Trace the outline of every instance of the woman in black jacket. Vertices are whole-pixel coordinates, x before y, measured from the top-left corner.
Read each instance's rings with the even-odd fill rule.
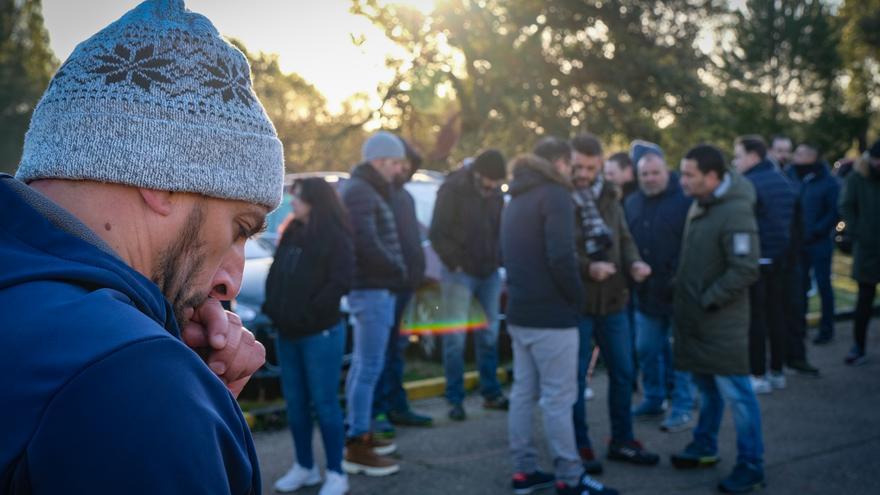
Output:
[[[345,327],[339,308],[340,298],[349,291],[354,268],[354,254],[348,217],[334,189],[322,179],[312,178],[296,182],[293,187],[293,208],[295,217],[283,234],[266,282],[266,299],[263,308],[278,330],[277,352],[282,371],[282,386],[297,459],[289,472],[275,482],[275,490],[288,493],[304,486],[317,485],[321,479],[312,451],[313,412],[318,421],[327,458],[327,479],[320,493],[326,495],[347,493],[348,482],[341,465],[345,438],[342,412],[337,398],[345,341]]]

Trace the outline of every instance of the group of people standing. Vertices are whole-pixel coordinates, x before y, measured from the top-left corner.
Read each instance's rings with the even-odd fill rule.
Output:
[[[806,358],[806,294],[814,277],[822,298],[823,316],[816,345],[833,339],[833,298],[829,281],[833,230],[838,220],[839,185],[813,145],[799,145],[789,166],[790,140],[777,136],[769,149],[760,136],[743,136],[734,142],[732,167],[717,148],[703,144],[690,150],[674,172],[659,145],[637,139],[628,152],[605,156],[601,142],[589,133],[567,140],[548,136],[508,164],[498,150],[485,150],[449,174],[439,189],[428,236],[443,265],[440,285],[447,314],[466,314],[474,298],[486,314],[487,328],[473,333],[484,408],[509,411],[509,439],[514,468],[512,488],[519,495],[555,485],[557,493],[617,493],[592,478],[604,470],[588,434],[585,399],[592,358],[597,348],[608,371],[611,435],[605,458],[650,467],[661,460],[634,437],[633,421],[662,417],[660,429],[671,432],[694,428],[693,441],[670,461],[679,469],[717,464],[717,437],[725,402],[732,404],[739,455],[733,472],[718,485],[723,492],[745,492],[764,483],[760,411],[755,394],[785,388],[784,366],[803,374],[819,375]],[[280,329],[278,350],[285,398],[298,406],[288,408],[297,457],[293,468],[274,484],[280,492],[317,484],[321,479],[311,452],[312,414],[317,418],[327,454],[328,474],[321,495],[345,493],[350,473],[384,476],[397,472],[395,425],[430,426],[434,420],[411,410],[402,383],[404,339],[398,335],[403,311],[424,280],[425,262],[413,199],[404,187],[422,158],[403,138],[379,131],[364,143],[361,162],[338,193],[321,179],[304,179],[293,185],[295,220],[283,234],[267,284],[266,311]],[[876,208],[877,158],[869,154],[840,205],[856,233],[856,259],[860,274],[876,260],[869,208]],[[442,336],[449,418],[465,421],[464,355],[465,329]],[[502,259],[507,277],[506,329],[512,340],[514,380],[508,401],[497,378]],[[345,383],[347,408],[344,418],[336,397],[345,340],[338,300],[347,293],[353,328],[353,360]],[[857,342],[846,362],[855,365],[864,355],[864,338],[873,287],[870,277],[861,282]],[[540,471],[532,430],[534,407],[541,407],[544,431],[554,457],[552,474]],[[640,370],[643,392],[640,404],[631,404]],[[511,171],[507,203],[501,189]]]

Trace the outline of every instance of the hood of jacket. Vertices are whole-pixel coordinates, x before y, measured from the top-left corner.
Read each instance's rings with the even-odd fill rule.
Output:
[[[719,194],[717,189],[709,198],[699,200],[699,205],[704,208],[729,202],[744,201],[750,204],[754,204],[756,200],[756,192],[748,179],[736,172],[728,170],[720,188],[726,188]]]
[[[174,336],[179,338],[179,330],[170,305],[161,292],[158,286],[115,256],[100,249],[96,246],[52,224],[49,219],[29,204],[5,182],[15,180],[8,176],[0,179],[0,208],[4,213],[4,228],[0,229],[0,292],[13,286],[42,281],[61,282],[90,289],[111,289],[127,297],[136,308]]]
[[[548,183],[555,183],[563,186],[568,189],[572,189],[571,179],[560,174],[551,163],[536,156],[532,156],[530,160],[523,161],[517,164],[513,170],[513,178],[510,184],[510,195],[516,196],[524,193],[538,186]]]

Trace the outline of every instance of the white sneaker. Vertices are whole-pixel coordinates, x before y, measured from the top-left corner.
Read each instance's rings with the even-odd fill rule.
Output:
[[[327,469],[326,474],[326,479],[320,490],[319,495],[344,495],[348,493],[349,489],[348,479],[347,475],[338,473]]]
[[[275,482],[274,487],[275,490],[282,493],[291,492],[306,486],[315,486],[321,482],[321,476],[316,464],[312,469],[307,469],[295,463],[289,471]]]
[[[593,399],[595,394],[593,390],[590,386],[586,386],[584,392],[584,399],[587,400],[591,400]]]
[[[764,394],[768,394],[772,392],[772,387],[769,381],[763,376],[751,376],[751,383],[754,393],[759,395]]]
[[[786,378],[783,372],[771,372],[768,376],[768,381],[772,388],[781,390],[786,388]]]

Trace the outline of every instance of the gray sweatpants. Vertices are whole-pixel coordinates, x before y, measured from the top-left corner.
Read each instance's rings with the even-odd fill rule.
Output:
[[[553,457],[554,469],[557,480],[572,485],[576,485],[583,471],[575,442],[572,409],[577,397],[577,368],[579,336],[576,328],[556,329],[529,328],[509,325],[507,330],[512,339],[513,351],[514,381],[510,392],[509,427],[509,443],[515,472],[531,473],[538,469],[537,452],[533,437],[534,408],[537,403],[541,408],[545,435]]]

